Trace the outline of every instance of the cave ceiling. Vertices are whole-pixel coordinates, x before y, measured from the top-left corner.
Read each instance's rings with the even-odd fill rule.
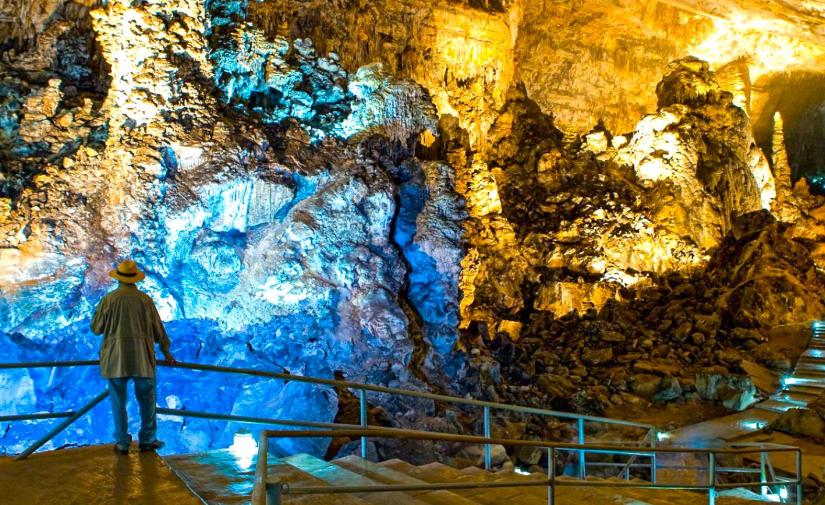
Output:
[[[320,52],[335,51],[349,70],[377,61],[429,88],[440,111],[463,117],[465,125],[480,135],[491,125],[490,111],[499,108],[512,81],[525,81],[530,96],[569,130],[587,131],[601,118],[612,131],[629,132],[643,114],[655,111],[656,99],[652,91],[670,60],[690,54],[710,62],[758,123],[762,114],[773,115],[776,99],[775,76],[789,72],[820,72],[825,58],[825,1],[739,0],[530,0],[443,0],[436,2],[417,0],[364,0],[359,2],[264,0],[249,2],[249,20],[271,35],[311,38]],[[0,40],[26,40],[42,30],[56,16],[83,18],[84,13],[100,4],[100,0],[1,0],[0,5]]]

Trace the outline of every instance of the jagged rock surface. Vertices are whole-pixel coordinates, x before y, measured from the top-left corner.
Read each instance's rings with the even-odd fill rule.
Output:
[[[143,285],[156,301],[169,329],[177,359],[326,376],[341,369],[348,379],[414,387],[446,370],[460,374],[461,360],[450,353],[457,337],[459,264],[461,255],[463,202],[453,189],[452,170],[445,162],[418,160],[412,148],[421,132],[435,133],[435,110],[427,94],[417,85],[395,79],[376,65],[350,75],[336,63],[336,55],[318,56],[309,40],[270,39],[244,22],[242,10],[227,17],[222,3],[207,11],[199,0],[137,4],[118,0],[88,12],[98,56],[78,58],[78,75],[101,75],[87,90],[57,61],[71,53],[65,48],[44,45],[20,55],[0,69],[8,128],[4,130],[4,211],[0,218],[3,339],[20,359],[92,358],[99,340],[88,332],[88,321],[97,300],[110,285],[106,274],[118,257],[133,256],[148,273]],[[189,379],[167,370],[158,383],[166,404],[178,408],[251,414],[243,387],[226,392],[217,377]],[[56,378],[28,371],[12,377],[13,402],[2,407],[74,410],[79,399],[61,386],[72,381],[95,384],[94,370],[59,370]],[[192,420],[165,424],[172,450],[184,452],[225,445],[232,435],[233,426]],[[107,440],[108,422],[94,418],[55,439],[56,446],[81,438],[88,442]],[[260,393],[276,399],[280,409],[314,398],[329,398],[322,388],[294,393],[280,385]],[[335,395],[329,399],[289,414],[327,423],[335,417]],[[13,425],[4,430],[4,450],[15,451],[30,438],[28,427]],[[405,366],[417,359],[439,364],[413,374]],[[40,39],[48,45],[60,39],[49,36],[51,26]],[[108,64],[104,74],[95,65],[96,57]],[[59,21],[54,29],[72,33]],[[238,386],[259,387],[247,379]]]
[[[762,208],[762,190],[770,195],[772,179],[757,181],[762,164],[753,165],[754,146],[743,111],[732,104],[729,95],[720,91],[698,95],[685,90],[704,90],[713,79],[705,64],[691,59],[675,62],[658,89],[665,105],[658,114],[645,117],[631,136],[615,136],[600,128],[572,142],[566,142],[562,132],[517,88],[490,131],[490,148],[483,166],[468,163],[466,186],[458,189],[468,195],[468,205],[473,217],[468,226],[472,259],[479,267],[464,270],[464,321],[495,323],[495,319],[524,320],[534,311],[550,311],[559,317],[574,309],[582,312],[590,304],[598,308],[611,299],[620,299],[619,288],[648,282],[653,275],[671,271],[689,272],[704,265],[713,249],[719,246],[737,216]]]
[[[792,180],[781,128],[775,129],[770,163],[751,138],[749,119],[770,108],[751,91],[750,62],[737,60],[717,74],[694,57],[666,63],[720,28],[694,13],[644,2],[634,6],[596,2],[536,1],[345,2],[270,0],[259,2],[37,0],[21,11],[19,0],[0,1],[0,12],[19,9],[0,37],[13,46],[0,62],[0,305],[3,344],[13,360],[93,357],[97,344],[86,325],[115,257],[133,255],[148,270],[145,284],[168,321],[179,359],[328,376],[340,368],[347,378],[389,385],[478,394],[496,399],[596,413],[612,406],[702,398],[738,410],[753,401],[755,389],[740,367],[745,349],[770,367],[776,356],[760,355],[764,331],[773,325],[818,317],[825,308],[817,265],[825,264],[823,201]],[[255,396],[273,397],[272,410],[313,402],[304,414],[324,423],[337,417],[337,396],[326,388],[301,389],[241,380],[233,390],[210,379],[169,372],[160,380],[162,402],[170,407],[252,414]],[[17,371],[1,386],[0,413],[77,408],[67,384],[95,384],[94,370]],[[478,433],[477,416],[423,402],[383,401],[385,424]],[[165,423],[174,450],[189,451],[227,445],[236,426],[189,420]],[[571,433],[560,423],[502,421],[498,427],[508,435],[566,439]],[[106,419],[93,416],[54,443],[107,440]],[[17,451],[32,434],[18,425],[4,431],[4,446]],[[423,460],[436,451],[422,443],[415,456]],[[792,46],[789,53],[810,56],[805,46]],[[401,453],[389,443],[382,455]],[[457,456],[474,464],[477,453]]]
[[[523,92],[515,89],[491,131],[487,163],[465,162],[468,183],[489,184],[485,200],[468,200],[467,236],[471,247],[462,274],[462,314],[468,325],[466,347],[475,347],[477,369],[483,390],[494,398],[509,401],[527,397],[540,404],[600,413],[611,406],[691,399],[715,400],[736,411],[754,402],[756,391],[741,367],[741,350],[758,348],[765,338],[761,332],[777,325],[814,319],[825,309],[819,287],[823,281],[812,260],[810,249],[794,238],[793,230],[760,207],[772,205],[772,180],[750,135],[746,117],[717,86],[705,63],[690,59],[674,62],[658,90],[664,107],[655,115],[645,117],[630,136],[614,136],[601,127],[580,138],[566,138]],[[772,356],[759,352],[756,356],[772,367]]]

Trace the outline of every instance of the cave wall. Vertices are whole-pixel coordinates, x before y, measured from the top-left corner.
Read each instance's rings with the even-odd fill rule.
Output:
[[[74,2],[2,2],[4,53],[0,65],[0,295],[1,338],[13,361],[94,357],[98,341],[87,329],[95,302],[111,285],[106,274],[119,257],[133,256],[148,273],[144,287],[158,303],[180,359],[325,376],[341,369],[349,379],[538,403],[549,398],[524,392],[532,370],[565,378],[564,392],[599,384],[582,380],[581,369],[591,366],[595,382],[614,355],[630,366],[653,359],[737,371],[728,352],[760,339],[760,329],[817,317],[824,309],[818,268],[825,264],[822,201],[794,182],[790,164],[817,151],[808,147],[819,134],[809,120],[818,98],[794,108],[786,129],[761,129],[763,119],[797,88],[796,80],[765,92],[765,80],[802,66],[816,77],[817,40],[712,16],[687,2],[517,1],[230,1]],[[169,406],[252,415],[261,394],[272,399],[267,411],[327,422],[336,416],[337,399],[332,391],[247,381],[232,384],[180,373],[164,375],[161,398]],[[23,369],[5,380],[0,413],[75,408],[77,397],[67,384],[95,382],[93,369],[47,373]],[[226,446],[235,425],[171,420],[162,427],[175,452]],[[539,367],[491,355],[490,343],[523,338],[528,351],[546,356]],[[103,411],[55,441],[56,445],[107,440]],[[402,427],[429,421],[432,404],[392,405],[389,424]],[[33,426],[4,425],[3,450],[14,452],[35,435]],[[785,60],[768,58],[754,47],[786,47]],[[607,396],[634,392],[632,381],[617,380]],[[507,370],[495,383],[487,384],[483,370]],[[304,402],[306,411],[286,411]],[[731,39],[742,42],[719,51]]]
[[[461,369],[461,359],[450,354],[458,335],[458,266],[461,254],[463,202],[454,190],[452,167],[440,161],[416,159],[413,147],[421,132],[435,133],[436,114],[429,95],[417,85],[397,79],[375,64],[348,74],[334,55],[320,56],[309,41],[269,37],[243,22],[244,9],[186,0],[138,5],[116,1],[90,11],[90,26],[106,72],[78,49],[75,70],[57,61],[71,54],[49,30],[71,31],[70,21],[59,20],[1,69],[5,130],[0,264],[2,339],[14,360],[88,359],[94,357],[99,340],[87,328],[96,301],[113,285],[107,274],[119,257],[134,257],[148,275],[142,286],[153,298],[167,324],[177,359],[324,376],[340,369],[348,379],[420,387],[423,380]],[[185,409],[258,415],[255,397],[270,396],[283,416],[330,422],[336,416],[337,400],[330,388],[304,387],[166,372],[159,383],[161,403]],[[16,373],[4,386],[3,411],[72,409],[97,383],[94,370],[70,369],[44,375],[35,370]],[[177,453],[226,446],[237,426],[189,421],[165,423],[161,434]],[[84,443],[105,442],[109,431],[104,409],[55,439],[51,448],[83,439]],[[17,452],[38,433],[36,425],[16,424],[3,426],[3,451]],[[98,82],[89,90],[73,79],[76,72]],[[71,383],[88,383],[90,390],[65,388]]]

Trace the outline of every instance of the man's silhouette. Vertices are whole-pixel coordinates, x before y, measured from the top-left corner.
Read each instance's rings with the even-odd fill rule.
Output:
[[[97,335],[105,335],[100,350],[100,368],[102,376],[108,380],[114,420],[115,451],[121,454],[128,454],[131,441],[126,410],[126,390],[129,379],[133,380],[141,417],[141,429],[139,433],[139,448],[144,451],[156,450],[164,445],[156,437],[156,389],[155,374],[156,360],[154,346],[158,342],[167,361],[175,362],[170,350],[170,343],[157,310],[151,298],[134,285],[145,278],[145,274],[138,269],[134,261],[127,260],[120,263],[116,270],[110,271],[109,275],[119,281],[119,286],[104,297],[97,306],[92,323],[92,331]]]

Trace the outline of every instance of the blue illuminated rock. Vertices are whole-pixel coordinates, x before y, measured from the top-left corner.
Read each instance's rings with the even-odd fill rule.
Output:
[[[120,257],[133,256],[148,275],[140,287],[152,296],[166,324],[177,360],[330,377],[338,369],[349,379],[421,386],[406,369],[416,351],[412,331],[424,333],[418,348],[432,364],[451,352],[457,339],[459,266],[462,250],[463,201],[455,194],[452,170],[444,163],[419,161],[411,148],[424,130],[435,131],[435,109],[424,89],[370,66],[350,76],[339,64],[337,55],[319,56],[308,39],[269,38],[243,21],[246,3],[181,0],[140,4],[116,0],[92,12],[92,22],[103,59],[111,66],[105,93],[89,103],[66,94],[70,76],[49,74],[51,61],[39,70],[54,78],[47,83],[3,84],[0,114],[3,134],[35,170],[16,185],[27,189],[1,217],[0,315],[5,322],[0,338],[14,360],[94,359],[100,340],[87,329],[96,302],[113,284],[106,273]],[[158,375],[158,404],[180,410],[332,422],[338,409],[333,391],[299,384],[160,368]],[[75,410],[105,387],[95,368],[24,370],[5,377],[0,413]],[[158,431],[172,452],[202,451],[231,444],[236,424],[164,414]],[[111,427],[106,403],[56,438],[49,446],[109,442]],[[0,452],[16,452],[49,428],[47,424],[15,423],[0,429]],[[326,444],[308,441],[308,446],[281,448],[323,454]],[[130,405],[133,433],[138,412]],[[56,167],[45,159],[59,152]]]
[[[275,419],[294,421],[306,421],[320,423],[330,423],[334,421],[338,406],[337,396],[332,388],[293,381],[281,386],[274,386],[270,383],[259,384],[245,390],[237,400],[231,412],[235,415],[259,417],[263,416]],[[272,438],[270,452],[286,456],[299,453],[306,453],[321,457],[325,455],[330,442],[330,438]],[[233,435],[241,426],[230,424],[227,428],[228,433]],[[272,429],[303,429],[300,427],[289,427],[277,426]],[[257,440],[258,430],[252,432]]]

